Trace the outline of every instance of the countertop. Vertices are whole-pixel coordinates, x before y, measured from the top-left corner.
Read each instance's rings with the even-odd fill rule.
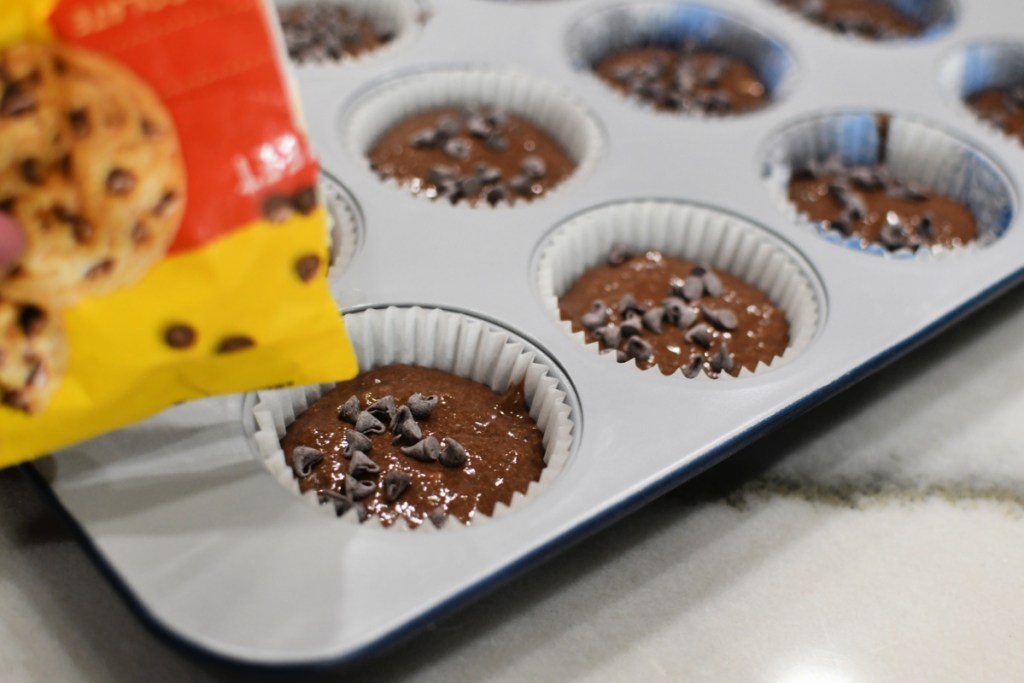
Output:
[[[656,680],[837,683],[900,681],[1024,681],[1024,289],[1019,288],[830,402],[792,422],[711,470],[380,656],[343,669],[280,676],[289,680],[430,681]],[[23,681],[227,681],[257,674],[206,659],[158,636],[133,614],[25,475],[13,468],[0,473],[0,679]]]

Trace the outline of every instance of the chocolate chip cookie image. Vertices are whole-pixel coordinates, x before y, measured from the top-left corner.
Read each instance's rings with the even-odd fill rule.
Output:
[[[21,260],[5,275],[0,275],[0,294],[11,300],[36,303],[46,308],[65,308],[85,297],[107,293],[133,283],[165,255],[178,230],[185,208],[185,169],[172,118],[151,88],[127,68],[97,53],[68,45],[30,42],[17,44],[0,53],[0,210],[15,216],[26,229],[27,247]]]
[[[66,341],[59,321],[53,314],[33,305],[20,304],[0,298],[0,406],[28,413],[36,413],[42,410],[55,390],[66,367],[68,351]]]

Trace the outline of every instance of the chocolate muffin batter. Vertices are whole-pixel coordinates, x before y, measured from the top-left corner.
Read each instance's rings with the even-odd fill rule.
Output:
[[[976,92],[965,100],[966,104],[981,118],[994,124],[1010,135],[1024,143],[1024,84],[1008,88],[989,88]]]
[[[367,17],[358,15],[343,6],[329,2],[310,2],[283,6],[278,8],[283,35],[290,58],[297,63],[335,61],[372,51],[393,40],[394,36],[391,30],[375,26]]]
[[[769,101],[768,89],[753,68],[735,57],[716,51],[698,49],[686,43],[682,47],[648,46],[631,48],[611,53],[599,61],[594,68],[599,77],[614,88],[664,111],[700,111],[714,115],[738,114],[762,107]]]
[[[775,2],[799,13],[807,20],[838,33],[855,35],[871,40],[888,40],[915,36],[921,34],[924,27],[903,14],[890,4],[881,0],[775,0]]]
[[[958,247],[973,241],[977,236],[976,223],[969,209],[961,203],[939,193],[893,178],[885,164],[844,168],[836,161],[816,167],[799,170],[793,174],[788,189],[788,197],[793,204],[812,221],[821,222],[825,228],[835,230],[847,236],[857,235],[867,243],[878,243],[891,250],[905,248],[913,250],[927,246]]]
[[[714,378],[723,372],[736,376],[742,367],[753,371],[761,360],[767,364],[786,350],[789,339],[789,326],[784,314],[770,302],[765,294],[734,276],[655,251],[633,255],[619,246],[609,257],[609,261],[586,272],[558,301],[562,319],[570,321],[575,331],[583,331],[588,341],[597,341],[601,349],[616,352],[621,363],[634,358],[638,366],[644,369],[656,366],[666,375],[681,369],[688,378],[703,372]]]
[[[490,205],[535,199],[561,182],[573,172],[575,164],[556,140],[525,118],[493,109],[449,107],[422,112],[405,119],[383,134],[373,145],[368,155],[373,169],[384,179],[396,178],[414,193],[432,198],[445,197],[453,204],[462,201],[473,206],[485,200]]]
[[[545,465],[541,431],[529,414],[521,385],[501,396],[482,384],[433,369],[393,364],[340,383],[297,417],[280,442],[288,464],[297,470],[296,449],[306,447],[306,454],[318,451],[323,459],[310,467],[307,477],[296,472],[301,491],[319,491],[324,502],[334,502],[340,512],[358,505],[388,526],[402,519],[415,528],[428,519],[440,526],[447,514],[469,524],[477,513],[491,515],[497,502],[509,503],[514,492],[525,492],[530,482],[538,480]],[[357,446],[363,429],[368,440],[361,451],[380,472],[349,474],[356,464],[367,461],[359,455],[346,456],[345,451]],[[385,432],[374,433],[370,416],[377,415]],[[419,459],[402,452],[402,448],[420,447]],[[430,452],[429,437],[436,439],[433,460],[422,452]],[[355,396],[359,407],[350,402]]]

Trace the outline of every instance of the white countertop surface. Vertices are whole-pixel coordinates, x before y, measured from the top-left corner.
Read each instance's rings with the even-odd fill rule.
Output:
[[[376,681],[666,680],[784,683],[840,683],[898,681],[1024,681],[1024,289],[1019,288],[914,353],[728,460],[725,464],[593,536],[380,657],[344,669],[309,675],[313,679]],[[201,681],[235,680],[251,673],[200,658],[157,636],[136,618],[21,472],[6,469],[0,479],[0,680]]]

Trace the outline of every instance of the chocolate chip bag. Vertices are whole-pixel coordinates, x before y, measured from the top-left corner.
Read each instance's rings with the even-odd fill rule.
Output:
[[[144,417],[178,401],[266,386],[339,380],[356,374],[356,364],[325,277],[329,261],[326,214],[317,194],[318,171],[288,88],[270,14],[263,0],[4,0],[0,5],[0,211],[14,217],[24,228],[27,247],[17,262],[0,273],[0,466],[13,464]]]

